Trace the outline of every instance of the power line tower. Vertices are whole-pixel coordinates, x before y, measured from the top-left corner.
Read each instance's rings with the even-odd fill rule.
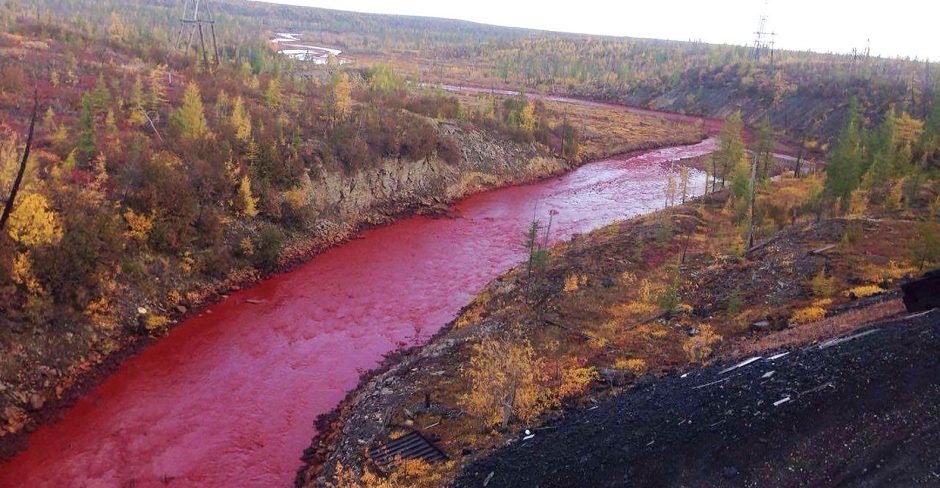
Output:
[[[775,39],[776,33],[767,31],[767,27],[769,19],[768,11],[769,9],[769,0],[765,0],[764,4],[764,8],[760,18],[758,30],[755,33],[754,51],[755,55],[755,59],[760,59],[765,53],[769,53],[772,62],[773,62]]]
[[[219,54],[214,27],[215,23],[210,5],[210,0],[184,0],[183,14],[180,19],[180,27],[176,48],[181,51],[184,47],[184,36],[185,38],[185,53],[193,50],[197,35],[199,44],[196,50],[198,55],[200,48],[205,66],[209,65],[209,57],[204,26],[207,26],[211,40],[213,60],[214,66],[219,64]]]

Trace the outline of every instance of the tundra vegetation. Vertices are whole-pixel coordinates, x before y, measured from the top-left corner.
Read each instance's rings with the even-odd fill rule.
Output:
[[[221,3],[220,22],[226,22],[219,66],[205,66],[200,59],[174,50],[169,28],[178,25],[171,2],[62,2],[53,0],[34,5],[6,1],[0,8],[0,194],[12,209],[0,235],[0,381],[12,386],[0,398],[0,433],[20,432],[36,406],[63,397],[99,363],[167,330],[176,320],[228,290],[278,270],[347,237],[365,222],[383,222],[408,209],[367,209],[351,223],[334,187],[386,168],[417,166],[428,160],[457,172],[485,172],[465,159],[468,153],[480,158],[482,144],[500,148],[524,158],[552,159],[570,167],[585,159],[643,147],[698,142],[702,136],[698,127],[601,108],[564,114],[560,106],[513,96],[457,96],[415,85],[389,64],[314,66],[279,56],[258,24],[270,6]],[[18,175],[34,106],[38,107],[33,142],[16,198],[9,198]],[[479,175],[491,186],[507,183],[495,175]],[[604,133],[615,125],[619,133]]]
[[[420,18],[389,17],[220,0],[221,64],[211,67],[170,49],[177,24],[177,2],[48,0],[35,5],[10,0],[0,8],[0,194],[7,200],[19,169],[35,92],[41,105],[35,140],[9,220],[0,235],[0,343],[8,353],[0,358],[4,378],[43,384],[46,370],[62,369],[53,389],[59,395],[92,365],[121,347],[126,328],[141,334],[158,333],[181,311],[204,302],[218,285],[275,270],[291,257],[289,246],[314,234],[319,223],[313,181],[329,173],[350,177],[388,161],[412,162],[435,158],[457,166],[465,149],[440,126],[455,126],[574,161],[643,147],[636,142],[697,141],[705,130],[602,109],[566,106],[514,96],[456,96],[417,83],[455,83],[586,97],[726,118],[715,157],[689,162],[709,172],[708,196],[688,203],[688,177],[677,173],[664,196],[668,208],[654,215],[611,226],[548,249],[541,248],[538,219],[524,238],[528,261],[482,291],[451,328],[473,332],[420,387],[454,415],[424,419],[455,463],[436,466],[408,463],[389,477],[333,465],[337,486],[437,486],[467,458],[481,455],[518,430],[649,377],[730,354],[818,339],[822,331],[842,330],[897,311],[894,301],[843,315],[858,300],[877,299],[904,277],[940,263],[938,176],[940,169],[940,105],[936,97],[937,71],[920,61],[788,52],[758,60],[744,47],[557,34]],[[358,60],[352,67],[333,63],[318,70],[278,55],[266,41],[263,25],[299,25]],[[0,399],[0,435],[22,429],[30,398],[6,393]],[[822,172],[812,162],[782,165],[771,156],[777,138],[828,160]]]
[[[852,114],[834,144],[825,171],[794,172],[795,161],[766,158],[769,135],[746,142],[740,114],[732,114],[722,132],[716,154],[684,163],[713,171],[706,196],[681,205],[678,183],[666,186],[667,208],[655,214],[615,224],[545,250],[536,245],[541,225],[535,219],[522,241],[530,256],[514,270],[488,285],[431,346],[436,355],[406,359],[411,406],[429,394],[437,406],[429,411],[398,412],[389,424],[431,426],[423,430],[449,455],[451,462],[430,467],[436,479],[451,480],[463,464],[484,456],[527,429],[534,429],[570,408],[582,408],[657,376],[722,359],[763,354],[828,338],[900,312],[904,306],[890,292],[900,281],[940,262],[936,230],[940,200],[940,163],[936,146],[938,111],[934,109],[926,120],[890,110],[879,123],[864,123]],[[421,482],[422,477],[401,477],[401,486]],[[331,466],[326,466],[323,476],[330,480]],[[356,407],[346,405],[346,416]]]

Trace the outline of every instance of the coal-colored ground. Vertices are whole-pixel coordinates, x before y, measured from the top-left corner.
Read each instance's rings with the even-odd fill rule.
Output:
[[[815,345],[775,359],[764,358],[725,373],[730,364],[715,365],[680,376],[671,376],[611,400],[592,410],[577,411],[537,432],[534,439],[514,443],[469,466],[458,479],[456,487],[482,487],[767,486],[940,486],[940,309],[923,315],[895,320],[855,332],[868,334],[826,347]]]

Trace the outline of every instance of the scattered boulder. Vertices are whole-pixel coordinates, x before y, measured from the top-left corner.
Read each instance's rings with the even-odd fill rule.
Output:
[[[925,274],[922,278],[912,281],[902,285],[903,296],[903,300],[908,312],[918,312],[931,310],[935,308],[940,308],[940,267]]]
[[[29,406],[31,410],[35,411],[39,410],[45,405],[45,400],[39,393],[35,393],[30,396],[29,402]]]
[[[603,379],[605,381],[611,385],[617,387],[628,385],[636,379],[636,376],[634,372],[630,370],[607,368],[601,368],[597,371]]]
[[[750,326],[753,331],[760,332],[765,332],[771,330],[771,325],[770,321],[762,320],[754,323]]]

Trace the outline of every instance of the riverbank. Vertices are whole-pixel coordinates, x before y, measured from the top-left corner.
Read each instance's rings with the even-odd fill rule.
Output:
[[[592,164],[558,179],[533,186],[516,186],[495,192],[514,202],[511,207],[490,207],[494,195],[486,192],[461,203],[451,212],[459,216],[482,205],[476,212],[504,211],[512,207],[513,219],[503,215],[498,221],[482,215],[469,220],[410,218],[391,227],[378,227],[346,245],[334,248],[290,273],[277,275],[253,288],[239,290],[169,331],[165,338],[152,344],[68,411],[61,422],[38,430],[33,436],[30,448],[4,467],[4,474],[26,483],[41,473],[46,480],[64,479],[109,480],[147,479],[149,469],[167,469],[170,476],[217,480],[229,473],[198,463],[198,459],[217,459],[211,443],[205,444],[206,452],[170,469],[155,466],[152,454],[161,450],[154,448],[127,451],[135,457],[119,470],[105,474],[100,469],[114,469],[114,459],[98,457],[104,447],[100,445],[92,452],[75,446],[102,442],[88,437],[87,426],[102,422],[99,427],[107,431],[137,422],[137,417],[146,418],[162,407],[186,413],[173,424],[155,427],[149,442],[167,442],[162,449],[179,449],[172,437],[182,429],[213,437],[222,437],[264,459],[281,459],[292,473],[292,460],[309,437],[309,421],[302,421],[310,411],[328,411],[355,382],[356,368],[370,369],[380,354],[396,348],[399,342],[423,341],[452,315],[471,292],[517,260],[517,238],[541,192],[576,185],[580,191],[565,190],[557,197],[577,199],[559,206],[571,209],[570,222],[556,220],[559,236],[577,229],[587,230],[624,212],[643,211],[646,204],[627,193],[614,194],[602,213],[588,212],[593,200],[583,198],[594,191],[608,191],[606,186],[592,189],[596,181],[609,180],[609,185],[630,187],[637,182],[649,191],[651,185],[665,185],[661,165],[633,166],[649,157],[655,162],[714,150],[711,142],[695,146],[666,149],[638,156],[636,163]],[[417,238],[445,238],[449,229],[462,222],[472,225],[459,233],[481,249],[464,258],[475,262],[463,268],[450,256],[440,254],[472,244],[445,243],[419,246],[426,255],[416,267],[434,265],[424,273],[467,273],[442,277],[433,294],[443,293],[444,307],[440,301],[408,305],[428,291],[404,292],[410,285],[424,290],[425,285],[400,264],[409,260]],[[315,365],[298,366],[298,362],[324,361],[338,353],[350,364],[324,380],[328,385],[342,385],[299,402],[271,396],[263,379],[237,380],[244,374],[258,374],[270,368],[278,369],[278,391],[306,391],[311,379],[302,372],[318,370]],[[270,401],[278,403],[264,407],[266,411],[295,410],[303,414],[263,423],[239,421],[217,411],[213,422],[197,413],[206,407],[204,397],[218,394],[230,399],[232,390],[250,390],[230,414],[239,415],[235,410]],[[235,378],[219,378],[193,392],[203,374],[200,368],[214,369],[233,361],[227,356],[246,347],[252,350],[270,341],[264,354],[239,359],[243,362],[263,361],[254,367],[242,366]],[[398,282],[403,295],[369,297],[375,304],[349,303],[356,311],[352,319],[341,319],[335,305],[348,301],[347,290],[363,290],[381,282]],[[86,466],[99,466],[77,472],[66,468],[39,464],[68,441],[72,445],[68,459],[83,459]],[[362,325],[383,328],[374,336],[349,335],[341,347],[323,345],[338,333],[356,334],[342,325],[349,320],[370,320]],[[289,426],[292,435],[259,445],[248,439]],[[158,376],[139,377],[140,370],[160,371]],[[281,344],[285,335],[305,346]],[[403,232],[396,240],[385,242],[387,234]],[[243,440],[243,430],[259,432]],[[416,317],[413,307],[429,310]],[[129,388],[135,391],[133,398],[122,396]],[[272,325],[258,329],[256,320]],[[342,353],[348,345],[359,350]],[[275,356],[274,350],[295,360]],[[323,284],[310,289],[310,281]],[[295,317],[303,309],[301,322]],[[386,281],[378,278],[391,272]],[[218,406],[219,400],[205,401]],[[377,244],[385,250],[370,249]],[[115,432],[117,443],[123,435]],[[276,470],[266,476],[278,477]]]
[[[729,194],[721,192],[698,201],[603,228],[551,248],[544,268],[531,277],[523,265],[488,284],[428,346],[392,357],[373,375],[365,375],[336,411],[317,420],[319,435],[306,452],[296,485],[324,487],[341,471],[346,484],[365,471],[375,473],[387,469],[368,453],[414,430],[440,448],[450,461],[404,471],[396,480],[403,486],[417,485],[433,476],[444,487],[467,466],[488,458],[501,446],[514,443],[531,431],[538,435],[571,410],[590,409],[605,399],[658,382],[657,378],[718,358],[730,363],[744,357],[823,341],[900,313],[903,308],[890,292],[904,276],[917,272],[908,265],[907,249],[920,238],[905,218],[870,209],[878,218],[831,219],[817,223],[810,207],[803,207],[801,215],[779,210],[795,205],[789,197],[808,199],[820,177],[782,177],[762,188],[757,205],[765,219],[783,218],[775,225],[766,224],[753,250],[744,249]],[[496,356],[528,357],[533,380],[515,394],[537,399],[535,414],[500,425],[498,412],[475,409],[475,402],[493,390],[498,398],[500,368],[498,360],[486,354],[492,347],[503,351]],[[494,382],[476,387],[481,367]],[[857,239],[859,235],[881,235],[878,243]]]
[[[319,194],[335,194],[336,201],[322,203],[322,209],[335,208],[342,200],[352,198],[361,200],[319,221],[313,233],[299,232],[289,239],[275,267],[266,271],[250,267],[234,270],[221,280],[200,283],[198,293],[186,297],[185,304],[171,298],[162,303],[148,302],[146,316],[128,315],[120,319],[123,333],[109,339],[105,350],[60,373],[51,373],[51,379],[34,388],[5,382],[4,391],[27,407],[15,412],[16,406],[4,405],[8,410],[0,409],[0,425],[6,424],[5,435],[0,436],[0,460],[7,459],[25,447],[29,434],[42,424],[59,419],[68,408],[120,368],[124,362],[169,333],[180,322],[199,316],[208,308],[238,291],[255,285],[266,279],[289,271],[307,262],[326,250],[354,239],[364,231],[414,215],[442,215],[449,204],[470,195],[498,187],[526,184],[567,172],[577,165],[560,159],[543,156],[530,149],[513,154],[500,152],[499,143],[490,143],[488,148],[471,160],[467,167],[449,171],[442,161],[418,162],[412,169],[384,167],[345,182],[340,174],[314,183]],[[138,328],[137,324],[148,316],[159,316],[161,323],[157,328]],[[384,190],[385,195],[356,196],[356,192],[373,187]],[[482,142],[486,134],[466,134]],[[501,165],[489,165],[485,160],[506,162]],[[63,358],[52,357],[50,361],[60,362]],[[30,366],[41,369],[52,364]]]
[[[442,214],[450,203],[489,189],[529,183],[566,172],[578,166],[582,160],[566,161],[552,155],[546,147],[509,140],[504,134],[446,120],[432,122],[440,136],[455,141],[461,153],[458,165],[439,158],[415,161],[390,159],[352,173],[316,170],[307,181],[304,193],[312,196],[306,204],[312,217],[308,228],[283,228],[287,239],[273,266],[260,269],[254,266],[231,268],[232,263],[219,259],[216,277],[176,271],[171,262],[147,284],[154,290],[124,290],[112,299],[117,316],[109,319],[108,329],[71,328],[64,342],[50,334],[30,334],[13,324],[3,329],[0,339],[12,353],[0,360],[0,431],[0,459],[7,458],[23,447],[26,438],[37,426],[60,417],[63,410],[118,368],[125,360],[164,335],[180,321],[197,316],[205,308],[239,290],[310,260],[322,251],[352,239],[366,229],[384,225],[413,214]],[[617,141],[615,146],[602,147],[593,140],[585,140],[584,147],[588,155],[607,155],[607,150],[646,149],[701,141],[697,128],[636,116],[618,122],[635,130],[614,135],[606,141]],[[223,233],[257,235],[264,225],[260,220],[237,222]],[[182,257],[179,267],[184,270],[203,265],[204,257]],[[598,110],[570,117],[575,127],[602,111]]]

